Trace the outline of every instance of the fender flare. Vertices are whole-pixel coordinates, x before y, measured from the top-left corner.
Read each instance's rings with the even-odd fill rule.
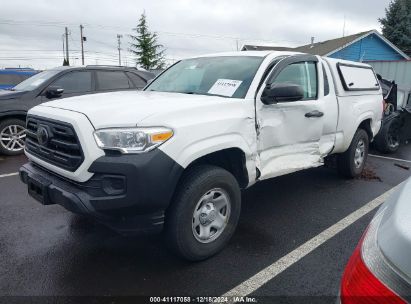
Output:
[[[371,132],[374,133],[373,126],[373,122],[374,114],[371,112],[365,112],[357,119],[356,123],[356,127],[350,130],[350,134],[346,133],[341,133],[340,135],[342,140],[344,137],[343,144],[339,146],[337,150],[338,152],[336,153],[342,153],[346,151],[349,147],[350,146],[355,134],[359,128],[362,123],[367,120],[370,120],[370,124]],[[377,134],[373,134],[374,138]]]
[[[183,168],[187,167],[196,160],[206,155],[223,150],[231,148],[237,148],[243,151],[246,155],[246,159],[252,156],[252,152],[251,148],[242,137],[238,134],[225,134],[223,135],[215,136],[199,140],[188,145],[180,152],[176,160]]]
[[[12,116],[27,116],[27,113],[29,112],[22,110],[14,110],[10,111],[0,112],[0,119],[6,118]]]
[[[238,133],[229,133],[202,139],[191,143],[183,148],[175,155],[170,155],[167,150],[167,145],[163,145],[158,148],[170,156],[185,169],[191,164],[202,157],[203,157],[212,153],[218,152],[223,150],[235,148],[240,150],[245,154],[246,167],[250,182],[254,181],[256,177],[256,162],[257,154],[252,152],[257,150],[256,139],[252,139],[251,145]]]

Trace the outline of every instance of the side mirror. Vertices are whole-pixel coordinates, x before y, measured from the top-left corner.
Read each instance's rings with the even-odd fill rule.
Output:
[[[47,88],[46,93],[46,97],[50,99],[53,98],[57,98],[61,97],[64,92],[64,89],[62,87],[58,86],[51,86]]]
[[[274,104],[280,102],[290,102],[302,100],[304,97],[304,91],[302,87],[298,85],[291,83],[275,83],[271,84],[268,84],[265,88],[262,94],[261,99],[262,102],[267,105]]]

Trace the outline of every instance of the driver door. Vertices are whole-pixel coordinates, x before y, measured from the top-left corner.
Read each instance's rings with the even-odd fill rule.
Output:
[[[258,149],[260,164],[261,180],[289,173],[303,169],[322,165],[322,156],[320,150],[320,140],[322,135],[324,123],[324,113],[323,104],[319,98],[319,75],[320,67],[317,57],[309,55],[299,55],[285,58],[276,65],[265,83],[268,86],[272,84],[292,84],[301,86],[305,95],[301,100],[281,102],[270,104],[264,104],[260,99],[265,86],[264,84],[260,90],[256,102],[258,125]]]

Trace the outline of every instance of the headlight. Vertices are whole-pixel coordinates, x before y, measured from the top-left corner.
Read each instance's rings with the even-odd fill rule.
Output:
[[[125,154],[130,153],[136,153],[147,152],[157,147],[169,139],[173,136],[173,131],[170,129],[162,127],[149,127],[147,128],[123,128],[101,129],[94,132],[94,137],[98,146],[102,149],[109,150],[118,150]]]

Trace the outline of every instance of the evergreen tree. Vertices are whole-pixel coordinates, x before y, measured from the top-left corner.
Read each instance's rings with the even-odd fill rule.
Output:
[[[161,69],[165,66],[164,59],[164,53],[163,46],[157,43],[157,34],[149,31],[146,19],[145,13],[143,13],[140,18],[139,22],[136,28],[133,29],[136,35],[130,35],[131,41],[129,50],[135,57],[136,64],[147,70],[152,69]]]
[[[385,37],[406,53],[411,54],[411,0],[392,0],[389,5],[385,10],[386,15],[384,18],[380,18],[379,21],[382,26],[382,32]]]
[[[63,61],[63,66],[69,66],[69,62],[65,57]]]

